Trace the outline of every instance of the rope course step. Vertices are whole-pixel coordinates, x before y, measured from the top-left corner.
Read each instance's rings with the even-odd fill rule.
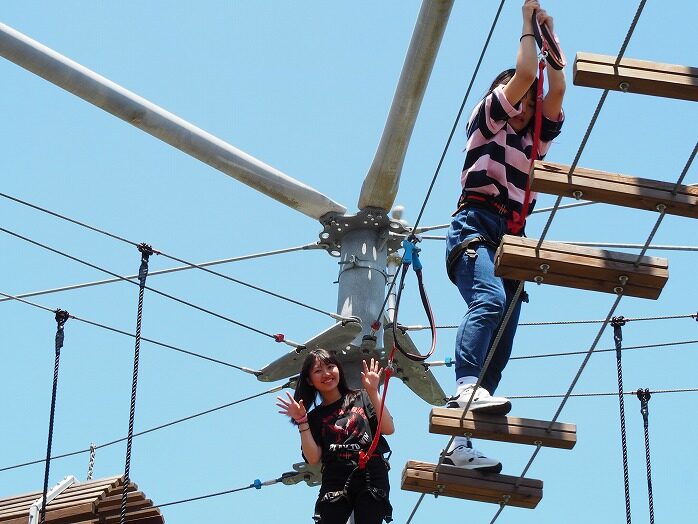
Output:
[[[575,445],[577,440],[575,424],[545,421],[508,416],[489,415],[472,411],[464,414],[463,409],[445,408],[432,408],[429,418],[429,433],[459,436],[466,436],[474,438],[549,447],[563,449],[572,449]]]
[[[651,211],[665,210],[667,214],[677,215],[690,218],[698,218],[698,187],[674,184],[669,182],[648,179],[578,167],[572,175],[568,175],[570,166],[542,161],[536,161],[533,169],[532,189],[540,193],[558,195],[626,207]]]
[[[505,235],[495,255],[495,275],[515,280],[524,280],[594,291],[598,291],[652,299],[658,298],[668,278],[668,261],[662,258],[631,255],[631,254],[595,249],[550,242],[538,243],[538,240],[509,235]]]
[[[573,76],[574,85],[648,95],[692,101],[698,101],[698,68],[680,65],[625,58],[582,52],[578,52],[575,58]]]
[[[539,480],[496,474],[484,474],[476,471],[445,465],[438,465],[417,461],[409,460],[403,469],[401,486],[403,490],[413,491],[438,496],[445,496],[498,504],[504,502],[508,505],[531,509],[535,508],[542,498],[543,494],[543,482]]]

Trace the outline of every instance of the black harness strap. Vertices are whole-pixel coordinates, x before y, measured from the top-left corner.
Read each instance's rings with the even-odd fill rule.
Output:
[[[400,351],[403,355],[413,361],[420,362],[426,361],[435,351],[437,337],[436,326],[433,313],[424,287],[422,271],[422,265],[418,255],[420,249],[416,247],[416,243],[421,240],[414,235],[410,235],[407,239],[403,240],[403,247],[405,251],[395,305],[395,309],[393,321],[389,326],[392,330],[393,335],[394,347]],[[404,286],[404,280],[409,268],[412,264],[417,277],[418,285],[421,301],[428,318],[431,334],[431,347],[427,354],[423,355],[411,353],[402,347],[399,341],[397,332],[398,326],[398,316],[402,293]],[[389,361],[392,365],[392,352]]]
[[[456,264],[464,252],[466,253],[469,258],[474,259],[477,257],[476,249],[478,245],[484,244],[489,246],[496,250],[499,246],[490,240],[481,235],[477,235],[460,243],[454,248],[450,252],[446,262],[447,269],[447,273],[451,281],[455,284],[455,278],[453,274]]]
[[[538,47],[545,53],[546,59],[550,66],[557,70],[562,70],[566,64],[566,58],[559,44],[559,40],[546,24],[541,26],[537,20],[535,11],[532,18],[534,34]]]

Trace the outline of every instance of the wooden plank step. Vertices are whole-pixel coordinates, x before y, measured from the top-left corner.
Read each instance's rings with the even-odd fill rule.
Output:
[[[526,280],[535,282],[610,293],[621,292],[625,295],[653,299],[658,298],[668,278],[668,261],[662,258],[643,256],[636,267],[637,255],[545,241],[537,250],[538,240],[509,235],[505,235],[495,255],[495,275],[515,280]]]
[[[506,500],[507,505],[533,509],[542,498],[543,482],[540,480],[523,478],[517,488],[518,477],[496,474],[484,474],[476,471],[445,465],[438,466],[434,464],[409,460],[402,473],[401,489],[410,491],[454,497],[498,504]]]
[[[437,434],[461,436],[467,435],[474,438],[532,445],[536,445],[539,441],[542,446],[563,449],[572,449],[576,443],[576,425],[572,424],[555,422],[549,431],[545,431],[551,423],[545,421],[508,416],[492,415],[469,411],[463,419],[463,409],[445,408],[432,408],[429,419],[429,432]]]
[[[668,182],[639,178],[621,174],[576,167],[571,177],[568,176],[570,166],[542,161],[535,161],[531,186],[533,191],[549,194],[577,198],[638,209],[658,211],[658,205],[664,205],[666,213],[691,218],[698,218],[698,187],[682,185],[678,186],[676,194],[672,194],[675,184]]]
[[[680,65],[660,63],[626,58],[622,58],[618,66],[614,66],[617,57],[583,52],[578,52],[575,58],[573,73],[573,81],[575,85],[620,91],[694,101],[698,101],[698,68]]]

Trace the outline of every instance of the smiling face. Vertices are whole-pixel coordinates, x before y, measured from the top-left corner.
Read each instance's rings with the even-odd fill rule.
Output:
[[[310,370],[308,379],[309,383],[313,386],[322,397],[325,402],[336,400],[341,396],[338,389],[340,377],[340,372],[338,366],[331,362],[325,362],[320,359],[316,359]]]

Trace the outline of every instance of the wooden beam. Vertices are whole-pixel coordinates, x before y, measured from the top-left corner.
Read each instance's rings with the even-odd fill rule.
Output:
[[[431,464],[417,461],[408,461],[403,471],[402,476],[401,489],[410,491],[454,497],[498,504],[505,501],[507,505],[533,509],[542,498],[543,481],[525,478],[516,485],[520,478],[512,476],[495,474],[485,474],[452,466]]]
[[[659,63],[650,61],[622,58],[618,66],[614,66],[617,57],[583,52],[578,52],[575,58],[573,74],[573,81],[575,85],[657,96],[693,101],[698,101],[698,68],[680,65]]]
[[[555,195],[577,198],[615,205],[658,212],[658,206],[663,205],[666,213],[691,218],[698,218],[698,187],[694,186],[679,185],[676,189],[673,183],[648,179],[578,167],[574,170],[572,177],[568,176],[570,166],[542,161],[535,161],[531,187],[533,191]]]
[[[668,278],[668,261],[662,258],[642,256],[638,261],[637,255],[545,241],[537,250],[538,240],[509,235],[505,235],[495,255],[495,274],[504,278],[533,281],[539,283],[549,284],[610,293],[622,292],[624,295],[652,299],[658,298]]]
[[[551,423],[544,421],[507,416],[490,415],[469,411],[463,419],[463,409],[445,408],[433,408],[430,413],[429,424],[429,432],[439,434],[461,436],[468,434],[469,437],[523,444],[536,445],[539,441],[542,446],[563,449],[572,449],[576,443],[576,425],[567,423],[553,423],[550,431],[545,431]]]

